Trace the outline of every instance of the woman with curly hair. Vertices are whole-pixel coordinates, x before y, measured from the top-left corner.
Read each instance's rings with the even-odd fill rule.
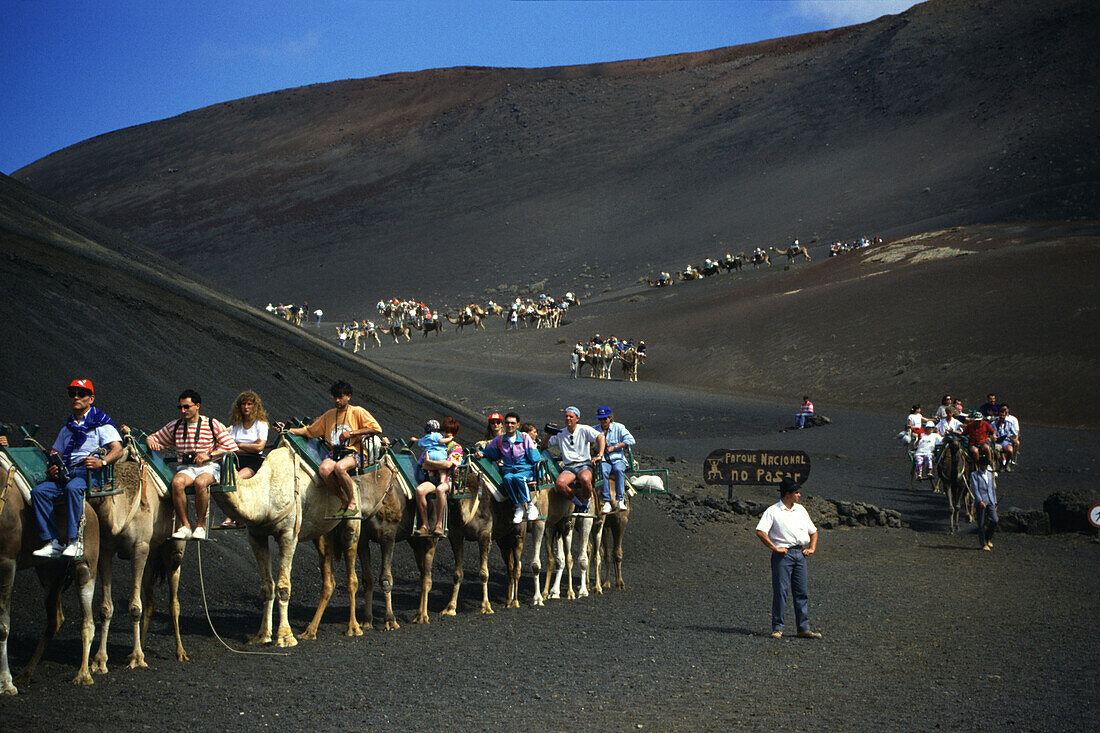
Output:
[[[229,433],[237,443],[238,479],[252,478],[259,469],[263,459],[262,452],[266,447],[269,430],[269,422],[260,397],[254,391],[246,390],[238,395],[233,404],[231,417],[229,423]],[[236,528],[236,523],[231,519],[227,518],[220,528]]]

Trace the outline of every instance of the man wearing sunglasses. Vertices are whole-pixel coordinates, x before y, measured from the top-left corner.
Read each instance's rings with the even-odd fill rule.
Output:
[[[168,424],[146,439],[149,449],[158,451],[174,446],[177,452],[177,472],[173,478],[171,486],[172,501],[179,521],[179,526],[172,538],[206,540],[205,523],[209,506],[209,487],[222,479],[219,459],[227,453],[237,451],[238,447],[223,424],[217,419],[200,416],[201,396],[194,390],[187,389],[179,395],[178,405],[182,417]],[[193,531],[188,520],[186,489],[189,485],[194,487],[197,526]]]
[[[614,479],[617,499],[615,509],[624,512],[627,508],[625,501],[625,472],[628,467],[624,449],[635,444],[635,439],[623,423],[613,421],[613,415],[610,407],[600,406],[597,411],[598,426],[593,426],[605,436],[606,454],[601,466],[604,483],[602,491],[603,504],[601,510],[605,515],[613,510],[610,483]]]
[[[578,408],[571,406],[565,409],[564,418],[567,427],[558,433],[550,436],[547,444],[560,450],[562,458],[562,470],[555,484],[555,490],[569,498],[575,505],[574,514],[589,515],[589,501],[592,494],[593,466],[592,446],[596,445],[597,453],[594,460],[600,463],[604,458],[606,443],[604,435],[590,426],[579,424],[580,412]],[[577,485],[575,490],[570,486],[575,480]]]
[[[86,489],[101,484],[100,469],[118,460],[122,454],[121,436],[111,418],[93,405],[95,398],[93,383],[88,379],[76,379],[71,382],[68,392],[72,413],[52,447],[47,468],[48,480],[34,487],[31,492],[31,501],[39,539],[45,544],[33,553],[37,558],[76,557],[79,551],[77,537]],[[64,517],[64,523],[54,521]]]

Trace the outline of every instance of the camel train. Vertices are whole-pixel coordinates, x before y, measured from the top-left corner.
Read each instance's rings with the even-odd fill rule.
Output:
[[[253,477],[239,478],[231,453],[222,469],[227,478],[210,488],[213,502],[244,531],[256,560],[262,601],[258,630],[247,642],[287,647],[314,638],[335,587],[333,560],[343,557],[350,607],[345,636],[359,635],[373,626],[371,542],[380,547],[379,579],[384,599],[384,629],[400,628],[392,606],[392,556],[397,543],[409,543],[420,575],[420,597],[413,623],[429,624],[428,601],[438,537],[420,532],[413,494],[417,483],[415,458],[409,450],[384,445],[376,435],[363,448],[366,457],[354,480],[360,514],[354,520],[339,516],[340,500],[321,480],[317,467],[328,451],[323,444],[284,431]],[[187,541],[172,538],[179,527],[169,493],[173,472],[163,456],[147,448],[140,432],[125,430],[123,457],[111,467],[110,491],[87,494],[81,526],[81,552],[77,558],[38,559],[30,553],[37,545],[30,505],[30,488],[45,479],[45,452],[28,433],[25,447],[0,446],[0,694],[17,694],[7,658],[12,587],[16,570],[36,568],[46,588],[46,629],[19,681],[28,682],[51,639],[62,626],[61,595],[68,576],[74,580],[81,602],[81,661],[74,684],[92,685],[94,674],[108,673],[107,638],[113,614],[112,566],[115,556],[130,560],[128,604],[133,644],[128,667],[147,667],[144,651],[157,582],[166,579],[178,661],[188,661],[181,639],[179,588],[181,563]],[[546,599],[583,597],[611,586],[624,590],[622,539],[629,520],[629,508],[608,514],[574,516],[571,501],[550,489],[561,465],[544,450],[537,482],[530,487],[539,518],[514,524],[496,464],[471,458],[457,470],[456,490],[448,497],[446,526],[455,564],[452,594],[441,615],[457,614],[465,541],[478,543],[481,613],[493,613],[488,590],[488,555],[493,542],[499,547],[509,577],[504,607],[519,607],[522,573],[532,574],[532,605],[543,605]],[[318,554],[323,586],[312,620],[296,638],[290,624],[291,570],[298,543],[311,540]],[[638,468],[631,455],[627,494],[667,490],[667,470]],[[93,598],[97,576],[103,580],[99,650],[90,660],[94,631]],[[362,623],[356,558],[362,563],[364,592]],[[534,551],[525,568],[522,556],[528,532]],[[271,541],[278,550],[276,569],[272,570]],[[580,566],[578,585],[574,587],[573,564]]]
[[[748,258],[743,252],[735,256],[728,252],[722,259],[707,258],[699,268],[689,264],[682,270],[677,272],[677,279],[684,281],[698,280],[725,272],[742,271],[746,262],[752,265],[754,269],[764,266],[770,267],[772,263],[771,256],[767,250],[758,246]],[[789,267],[801,257],[808,262],[813,261],[808,251],[796,238],[791,245],[782,250],[774,247],[767,248],[776,255],[785,257],[785,267]],[[668,272],[660,272],[657,279],[645,278],[650,287],[666,287],[674,283]]]

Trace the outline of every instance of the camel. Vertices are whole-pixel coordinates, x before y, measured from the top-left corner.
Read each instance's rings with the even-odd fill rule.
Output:
[[[701,274],[705,277],[709,277],[715,275],[720,274],[721,270],[719,262],[715,260],[708,259],[701,270]]]
[[[420,574],[421,588],[419,607],[413,623],[428,624],[427,601],[432,585],[432,567],[437,544],[437,538],[413,535],[413,525],[417,514],[415,503],[403,487],[405,483],[392,455],[386,453],[375,470],[359,478],[357,485],[359,506],[363,509],[363,521],[344,521],[343,525],[362,525],[353,544],[350,532],[331,532],[316,541],[323,581],[321,602],[303,638],[315,638],[316,631],[333,589],[332,560],[336,552],[343,552],[347,568],[352,617],[347,635],[361,635],[363,628],[373,628],[373,581],[370,556],[370,542],[381,546],[381,563],[379,578],[385,602],[384,629],[395,630],[400,628],[392,609],[392,558],[395,542],[406,541],[412,546]],[[362,628],[356,622],[357,578],[354,584],[356,554],[362,566],[366,606]]]
[[[404,336],[407,342],[411,340],[411,329],[406,326],[398,324],[394,324],[387,329],[386,332],[393,337],[395,344],[399,343],[399,337]]]
[[[651,287],[666,287],[673,284],[673,279],[664,276],[663,272],[660,277],[656,280],[650,278],[646,278],[647,284]]]
[[[721,262],[722,267],[728,272],[735,270],[739,272],[742,270],[745,257],[744,252],[734,257],[728,252],[725,257]]]
[[[180,636],[178,588],[185,541],[171,539],[175,515],[168,498],[168,488],[145,461],[133,437],[127,434],[123,456],[115,465],[115,486],[123,490],[122,494],[88,499],[98,520],[100,539],[98,572],[103,584],[100,631],[100,645],[91,667],[92,673],[107,674],[109,628],[114,610],[112,591],[112,562],[115,555],[130,561],[131,577],[129,611],[133,635],[133,648],[128,660],[128,668],[148,667],[142,648],[153,613],[155,580],[159,577],[168,578],[170,591],[170,608],[176,640],[177,661],[188,661]]]
[[[681,281],[689,281],[699,279],[703,277],[699,270],[691,266],[682,271],[678,272],[678,276]]]
[[[553,489],[546,491],[549,495],[547,502],[546,539],[548,550],[548,563],[544,594],[547,599],[557,599],[561,597],[561,581],[563,572],[567,579],[566,598],[571,599],[588,596],[588,581],[589,561],[587,549],[594,521],[592,516],[573,517],[573,502]],[[574,563],[573,552],[574,532],[577,536],[579,552],[577,561],[581,568],[580,582],[574,591],[572,572]]]
[[[480,328],[484,330],[484,326],[482,323],[482,317],[475,314],[463,311],[457,317],[449,314],[444,315],[445,319],[457,327],[457,331],[461,332],[464,326],[473,325],[475,329]]]
[[[6,454],[0,453],[0,694],[18,694],[8,665],[7,644],[10,633],[10,603],[16,571],[34,567],[46,588],[46,626],[38,645],[20,676],[20,684],[29,683],[44,652],[64,621],[61,603],[61,594],[70,573],[78,588],[82,615],[81,638],[82,659],[73,684],[92,685],[93,681],[89,665],[90,649],[94,632],[93,601],[99,552],[99,523],[85,519],[83,523],[83,556],[70,562],[62,559],[41,561],[31,554],[38,543],[29,500],[31,487],[14,467]],[[94,517],[92,509],[86,501],[84,507],[84,518]]]
[[[765,264],[770,267],[772,264],[770,256],[768,253],[762,250],[758,250],[753,253],[750,261],[754,269]]]
[[[806,247],[800,247],[796,249],[792,246],[784,250],[780,250],[774,247],[770,247],[771,250],[780,255],[786,256],[787,260],[787,264],[791,264],[800,256],[805,258],[808,262],[812,260]]]
[[[638,382],[638,369],[640,361],[636,348],[632,347],[622,352],[620,356],[622,370],[625,381]]]
[[[442,322],[438,320],[434,320],[430,322],[424,321],[421,329],[423,333],[423,337],[426,338],[430,332],[438,332],[441,336],[444,332]]]
[[[965,510],[969,520],[973,522],[973,500],[970,492],[968,480],[967,452],[957,439],[947,439],[944,444],[943,451],[935,467],[941,488],[946,494],[949,506],[949,525],[951,534],[957,534],[959,527],[959,514]]]

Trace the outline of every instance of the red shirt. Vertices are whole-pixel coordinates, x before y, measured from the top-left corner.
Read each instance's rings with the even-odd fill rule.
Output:
[[[970,422],[963,428],[963,432],[968,438],[970,445],[975,446],[980,444],[986,442],[995,435],[993,428],[984,420],[975,420]]]

